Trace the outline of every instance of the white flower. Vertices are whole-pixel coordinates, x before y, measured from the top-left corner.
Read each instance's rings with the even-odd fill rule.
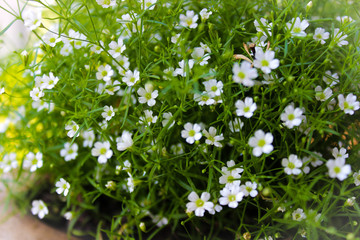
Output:
[[[188,122],[184,126],[184,130],[181,131],[181,136],[186,139],[186,142],[190,144],[192,144],[196,141],[201,139],[202,135],[200,131],[201,131],[201,126],[198,124],[197,123],[193,124]]]
[[[115,93],[116,92],[120,90],[120,85],[121,83],[117,80],[113,81],[110,81],[106,82],[105,87],[104,85],[105,89],[105,92],[109,94],[110,95],[114,95]]]
[[[341,33],[339,28],[335,28],[334,31],[334,40],[337,44],[340,47],[344,45],[348,45],[348,41],[344,40],[347,38],[347,35],[342,32]]]
[[[204,48],[200,47],[195,47],[191,55],[194,60],[201,66],[207,65],[210,58],[211,57],[207,54],[205,54],[205,52]]]
[[[6,88],[2,87],[0,89],[0,95],[4,94],[5,93],[5,89]]]
[[[30,172],[33,172],[37,170],[35,169],[41,168],[43,165],[43,154],[40,152],[36,153],[36,156],[33,152],[29,152],[25,157],[23,164],[23,167],[27,169],[30,169]]]
[[[69,181],[68,183],[65,179],[61,178],[60,177],[59,181],[57,181],[55,185],[57,187],[56,191],[58,195],[63,194],[65,196],[67,196],[69,192],[70,186]]]
[[[46,44],[52,47],[55,47],[56,44],[61,41],[61,38],[56,34],[50,31],[49,31],[43,35],[42,39],[44,42]]]
[[[345,164],[345,160],[341,159],[334,159],[336,160],[331,159],[326,162],[326,166],[328,167],[329,175],[332,178],[337,178],[341,181],[342,181],[348,177],[348,176],[351,172],[351,167],[349,164]]]
[[[104,112],[102,113],[102,117],[107,121],[111,120],[111,119],[115,114],[114,110],[112,106],[105,106],[104,108]]]
[[[39,27],[41,24],[42,15],[41,17],[41,11],[37,10],[26,10],[22,12],[22,17],[24,21],[24,26],[28,28],[28,30],[32,31]]]
[[[2,169],[4,173],[6,173],[13,169],[17,168],[18,164],[16,157],[16,153],[11,153],[3,156],[2,161],[0,161],[0,169]]]
[[[171,112],[167,112],[163,113],[163,119],[162,123],[163,127],[165,127],[173,116]],[[170,127],[174,126],[175,122],[174,119],[169,126],[168,128],[172,128]]]
[[[287,127],[291,129],[292,128],[295,126],[299,126],[301,124],[303,117],[303,111],[299,108],[294,108],[294,103],[290,103],[287,107],[285,107],[284,111],[280,116],[281,119]]]
[[[346,157],[347,159],[349,155],[346,153],[346,149],[344,148],[340,148],[339,150],[336,146],[334,149],[333,147],[332,154],[334,156],[335,160],[341,159],[341,160],[345,161],[346,159]]]
[[[50,71],[49,76],[48,76],[44,74],[42,78],[42,81],[40,87],[42,89],[50,89],[54,88],[57,83],[59,80],[59,78],[54,76],[55,75],[51,72]]]
[[[180,143],[176,144],[175,146],[175,144],[170,147],[171,152],[176,155],[179,155],[184,153],[184,149],[182,144]]]
[[[216,101],[212,98],[211,97],[209,93],[205,91],[200,94],[196,93],[194,95],[194,100],[197,101],[200,106],[207,105],[211,105],[216,104]]]
[[[358,101],[356,101],[356,96],[351,93],[344,98],[344,97],[342,94],[338,95],[338,104],[341,110],[342,110],[346,113],[345,114],[353,115],[354,113],[354,111],[358,110],[360,106]]]
[[[33,101],[38,101],[44,96],[44,92],[37,87],[34,87],[32,91],[30,91],[30,97],[31,97]]]
[[[294,211],[293,211],[292,215],[292,219],[298,221],[302,221],[300,220],[306,219],[306,216],[303,210],[304,209],[299,208],[297,209]]]
[[[129,70],[125,72],[125,76],[122,79],[123,82],[127,84],[127,86],[134,86],[140,79],[140,72],[138,70],[134,70],[134,72],[133,72],[130,70]]]
[[[175,34],[175,35],[171,37],[171,42],[175,44],[178,43],[176,42],[180,39],[180,35],[182,34],[178,33],[180,34]]]
[[[149,10],[153,10],[155,7],[155,5],[154,4],[158,1],[156,0],[143,0],[144,4],[143,2],[143,6],[142,4],[141,7],[143,10],[144,8]]]
[[[259,23],[255,18],[254,23],[254,25],[256,29],[257,32],[261,32],[262,33],[266,36],[267,34],[265,33],[268,33],[271,37],[272,33],[271,31],[272,25],[272,23],[268,23],[268,21],[266,19],[262,18],[260,20],[261,23]]]
[[[312,155],[308,156],[307,156],[303,158],[303,163],[309,162],[313,167],[316,167],[322,165],[323,163],[319,158],[319,157]],[[322,154],[317,152],[312,152],[315,154],[321,157],[322,157]]]
[[[332,74],[330,70],[326,71],[324,76],[323,77],[323,81],[328,85],[331,87],[337,84],[338,82],[339,84],[339,77],[337,73]]]
[[[349,16],[344,16],[340,17],[342,16],[337,16],[336,19],[338,21],[345,24],[348,23],[352,22],[354,20]]]
[[[140,123],[145,124],[147,126],[148,126],[152,123],[156,123],[156,122],[158,118],[158,116],[153,116],[153,112],[150,110],[145,110],[144,113],[145,116],[141,116],[139,117]]]
[[[104,80],[106,82],[110,81],[112,76],[114,75],[114,71],[112,69],[110,65],[106,64],[107,65],[100,65],[96,74],[96,78],[99,80]]]
[[[33,215],[38,215],[39,218],[42,219],[49,213],[48,209],[44,202],[41,200],[33,200],[32,203],[32,207],[31,211]]]
[[[119,74],[124,76],[127,70],[128,72],[130,65],[129,58],[123,55],[119,55],[113,62],[113,65],[116,65],[118,70]]]
[[[187,71],[191,72],[189,71],[193,68],[195,61],[192,59],[191,59],[189,60],[188,61],[186,65],[185,62],[186,64],[185,60],[183,60],[178,63],[180,68],[176,68],[173,73],[173,76],[175,76],[179,75],[183,77],[186,77]]]
[[[240,132],[240,131],[244,125],[244,124],[241,120],[240,118],[234,118],[234,120],[229,122],[229,127],[231,132],[235,133],[236,132]]]
[[[306,20],[302,20],[302,22],[298,16],[296,19],[293,18],[290,23],[286,23],[287,27],[291,32],[292,37],[293,36],[304,37],[306,36],[305,30],[309,25],[308,21]]]
[[[64,44],[60,51],[60,54],[63,56],[69,56],[73,51],[73,47],[69,42],[68,44]]]
[[[254,79],[258,77],[257,71],[256,69],[251,67],[251,63],[247,62],[248,61],[243,61],[240,66],[239,63],[235,62],[232,69],[233,75],[233,81],[237,83],[242,84],[245,86],[250,87],[254,85]]]
[[[135,186],[135,182],[131,174],[128,172],[129,177],[127,179],[127,186],[130,193],[132,193],[134,190]]]
[[[252,98],[250,97],[246,97],[245,100],[246,101],[238,100],[235,103],[236,111],[236,115],[239,116],[243,116],[247,118],[251,118],[252,117],[254,112],[257,108],[257,107],[256,103],[254,103]]]
[[[83,143],[83,147],[87,147],[91,148],[93,145],[93,143],[95,139],[95,134],[93,130],[82,131],[82,136],[84,139]]]
[[[203,84],[205,87],[205,91],[208,93],[210,97],[220,96],[223,91],[223,85],[222,81],[218,81],[215,79],[210,79],[210,80],[203,82]]]
[[[96,0],[96,2],[104,8],[107,8],[112,7],[116,5],[116,0]]]
[[[71,138],[75,136],[76,137],[78,137],[79,135],[79,133],[77,133],[79,129],[79,127],[77,123],[73,121],[71,121],[71,122],[65,125],[65,130],[68,130],[67,136]],[[76,133],[76,136],[75,135]]]
[[[209,11],[205,8],[204,8],[200,11],[199,15],[200,13],[201,19],[202,21],[206,21],[212,13],[212,11]]]
[[[273,135],[270,133],[266,133],[266,134],[261,130],[257,130],[254,135],[255,136],[250,138],[248,144],[251,146],[249,147],[253,147],[252,154],[257,157],[258,157],[263,153],[268,154],[272,152],[273,151],[273,147],[271,143],[273,142]]]
[[[242,201],[244,194],[244,193],[240,191],[240,187],[238,186],[234,186],[227,188],[226,187],[221,190],[220,189],[220,194],[223,196],[219,198],[219,203],[222,205],[227,205],[231,208],[235,208],[238,206],[238,202]]]
[[[158,94],[158,90],[153,90],[153,85],[150,83],[146,83],[145,85],[145,89],[143,88],[139,88],[137,91],[137,92],[140,96],[138,99],[140,103],[145,104],[143,103],[147,103],[148,107],[149,105],[150,107],[155,105],[156,101],[155,99],[157,98]]]
[[[101,54],[99,53],[103,52],[103,48],[104,44],[103,41],[100,40],[99,43],[99,45],[95,45],[95,44],[91,46],[90,50],[95,53],[97,54]]]
[[[178,23],[182,26],[191,28],[195,28],[199,25],[196,23],[198,19],[198,15],[197,14],[196,16],[194,11],[189,11],[189,9],[186,13],[186,17],[184,14],[180,14],[180,23]]]
[[[325,32],[325,29],[321,28],[316,28],[315,31],[313,38],[315,40],[320,41],[321,44],[325,44],[325,40],[329,38],[329,32]]]
[[[353,174],[354,182],[355,185],[358,186],[360,185],[360,170],[357,172],[356,172]]]
[[[116,58],[120,56],[121,54],[126,48],[125,44],[123,43],[123,39],[121,38],[119,38],[117,42],[113,41],[110,42],[109,46],[110,48],[109,53],[112,57],[116,59]]]
[[[308,174],[310,171],[309,162],[309,158],[307,157],[303,157],[305,158],[299,159],[301,160],[303,165],[302,166],[302,171],[306,174]]]
[[[321,86],[317,86],[315,89],[315,98],[319,101],[325,101],[331,97],[333,93],[330,87],[328,87],[324,90],[322,90]]]
[[[235,162],[232,160],[231,160],[227,162],[227,167],[222,167],[221,172],[222,170],[222,175],[219,179],[219,183],[221,184],[225,184],[225,188],[228,188],[234,185],[236,186],[240,186],[241,180],[240,181],[241,176],[240,173],[241,173],[245,170],[242,168],[232,168],[235,166]]]
[[[276,74],[275,77],[273,75],[267,74],[263,74],[264,81],[263,79],[262,83],[264,84],[268,84],[266,85],[272,84],[274,83],[276,78],[278,78],[278,77]]]
[[[35,110],[36,108],[38,113],[39,112],[45,109],[46,111],[47,109],[49,113],[53,111],[55,107],[55,104],[54,103],[49,101],[50,100],[46,101],[45,101],[41,99],[38,101],[34,101],[32,102],[32,106]]]
[[[302,167],[302,161],[298,159],[297,155],[293,154],[289,154],[291,155],[287,158],[283,158],[281,163],[284,168],[285,173],[289,175],[299,175],[301,172],[300,168]]]
[[[133,144],[132,135],[133,134],[128,131],[124,130],[121,136],[121,137],[116,138],[117,146],[117,150],[121,151],[125,151],[127,149],[131,148]]]
[[[204,216],[205,210],[211,212],[214,206],[214,205],[211,201],[207,201],[210,199],[211,195],[207,192],[203,192],[200,198],[193,190],[188,196],[188,200],[191,201],[186,204],[187,212],[191,212],[195,211],[195,216],[202,217]]]
[[[245,195],[243,196],[247,196],[251,195],[249,196],[254,197],[258,194],[257,188],[257,184],[256,182],[252,182],[248,181],[244,184],[246,185],[241,185],[240,187],[240,191]]]
[[[218,141],[222,141],[224,138],[222,132],[220,135],[216,135],[216,128],[210,126],[209,131],[208,131],[204,129],[202,133],[207,138],[205,142],[205,143],[209,145],[213,145],[217,147],[222,147],[222,144]]]
[[[63,158],[64,156],[65,161],[69,161],[75,159],[77,157],[78,153],[78,145],[75,143],[74,142],[71,146],[70,143],[71,142],[68,142],[64,144],[64,148],[62,150],[61,148],[60,154]]]
[[[264,73],[268,74],[270,73],[272,69],[274,69],[278,68],[280,62],[279,60],[274,58],[275,56],[275,52],[270,50],[266,50],[264,53],[261,47],[256,47],[255,59],[253,63],[255,68],[257,68],[261,69]]]
[[[354,206],[354,205],[356,201],[355,202],[356,197],[353,196],[353,197],[347,199],[344,204],[346,206],[350,206],[350,207]]]
[[[98,161],[100,164],[104,164],[108,161],[107,160],[111,158],[113,154],[113,152],[110,148],[110,143],[107,141],[103,142],[97,142],[94,144],[94,148],[91,151],[91,155],[95,157],[98,157]]]
[[[116,190],[116,183],[113,181],[108,181],[105,185],[106,188],[112,191]]]
[[[64,216],[65,219],[69,221],[73,219],[73,212],[67,211],[69,212],[65,212],[63,216]]]

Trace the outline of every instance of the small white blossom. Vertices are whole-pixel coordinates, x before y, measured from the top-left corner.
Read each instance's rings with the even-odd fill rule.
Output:
[[[106,64],[107,65],[100,65],[96,74],[96,78],[99,80],[104,80],[106,82],[110,81],[112,76],[114,75],[114,71],[112,69],[110,65]]]
[[[307,156],[303,158],[303,162],[305,163],[306,162],[310,163],[313,167],[316,167],[322,165],[323,163],[319,158],[319,157],[312,155],[308,156]],[[322,154],[317,152],[312,152],[315,154],[321,157],[322,157]]]
[[[17,157],[16,153],[10,153],[3,156],[2,161],[0,161],[0,169],[2,169],[4,173],[6,173],[10,171],[12,169],[16,169],[18,166],[18,162],[16,158]]]
[[[49,76],[48,76],[44,74],[42,78],[42,81],[40,87],[42,89],[53,89],[58,82],[59,80],[59,78],[54,76],[55,75],[51,72],[50,71]]]
[[[96,0],[97,3],[104,8],[107,8],[112,7],[116,5],[116,0]]]
[[[262,33],[266,36],[268,33],[270,37],[272,34],[271,30],[272,26],[272,23],[268,23],[268,22],[265,18],[261,18],[260,21],[262,23],[260,23],[255,19],[254,21],[254,25],[256,29],[257,32],[261,32]]]
[[[147,126],[148,126],[152,123],[156,123],[156,122],[158,118],[158,116],[153,116],[153,112],[150,110],[145,110],[144,113],[145,116],[141,116],[139,117],[140,123],[145,124]]]
[[[189,59],[191,60],[188,60],[187,65],[185,61],[186,60],[183,60],[178,63],[180,68],[176,68],[173,73],[173,76],[175,76],[179,75],[183,77],[186,77],[187,71],[191,72],[189,71],[193,68],[195,61],[193,59]]]
[[[275,56],[275,52],[270,50],[266,50],[264,53],[261,47],[256,47],[255,59],[253,63],[255,68],[258,68],[262,70],[264,72],[262,73],[269,74],[273,68],[274,69],[275,69],[279,67],[280,62],[279,60],[274,58]]]
[[[126,48],[125,44],[123,43],[123,39],[121,38],[119,38],[117,42],[113,41],[110,42],[109,46],[110,48],[109,53],[112,57],[116,59],[116,58],[120,56],[121,54]]]
[[[29,29],[28,30],[32,31],[39,27],[41,24],[42,17],[41,15],[41,11],[37,10],[26,10],[22,12],[22,17],[24,21],[24,26]]]
[[[222,144],[218,141],[222,141],[224,138],[222,132],[220,135],[216,135],[216,128],[210,126],[209,131],[208,131],[204,129],[202,133],[207,139],[206,138],[205,143],[209,145],[213,145],[217,147],[222,147]]]
[[[332,74],[330,70],[326,71],[324,76],[323,77],[323,81],[330,87],[331,87],[339,83],[339,77],[337,73]]]
[[[73,219],[74,215],[73,217],[73,212],[67,211],[69,212],[65,212],[63,216],[64,216],[65,219],[69,221]]]
[[[266,134],[261,130],[257,130],[254,135],[254,136],[250,138],[248,144],[251,146],[249,147],[253,147],[252,154],[257,157],[258,157],[263,153],[268,154],[272,152],[273,150],[272,141],[273,143],[273,135],[270,133],[266,133]]]
[[[107,160],[111,158],[113,154],[113,152],[110,148],[110,143],[107,141],[103,142],[97,142],[94,144],[94,148],[91,151],[91,155],[95,157],[98,157],[98,161],[100,164],[104,164],[108,161]]]
[[[114,110],[112,106],[105,106],[104,108],[104,112],[102,113],[102,117],[107,121],[111,120],[112,117],[116,115],[115,114]]]
[[[196,93],[194,95],[194,100],[197,101],[200,106],[207,105],[211,105],[216,104],[216,101],[212,98],[208,92],[205,91],[201,93],[202,94]]]
[[[331,159],[326,162],[326,166],[328,167],[329,175],[332,178],[337,178],[341,181],[342,181],[348,177],[348,176],[351,172],[351,167],[349,164],[345,164],[345,160],[341,159],[334,159],[336,160]]]
[[[134,70],[134,72],[133,72],[130,70],[129,70],[125,72],[125,76],[122,79],[123,82],[127,84],[127,86],[134,86],[140,79],[140,72],[138,70]]]
[[[197,123],[193,124],[188,122],[184,126],[184,130],[181,131],[181,136],[186,139],[186,142],[190,144],[192,144],[196,141],[201,139],[202,135],[200,131],[201,131],[201,126],[198,124]]]
[[[324,90],[322,90],[321,86],[317,86],[315,89],[315,98],[319,101],[325,101],[331,97],[333,93],[330,87],[328,87]]]
[[[208,192],[203,192],[200,198],[193,190],[188,196],[188,200],[191,201],[186,204],[187,212],[189,212],[190,213],[195,211],[195,216],[202,217],[204,216],[205,210],[211,212],[214,206],[214,204],[210,201],[209,200],[211,196],[210,195]]]
[[[222,175],[219,179],[219,183],[221,184],[225,184],[225,188],[228,188],[234,185],[236,186],[240,186],[241,180],[240,181],[241,176],[240,173],[241,173],[245,170],[242,168],[232,168],[235,166],[235,162],[232,160],[231,160],[227,162],[227,167],[222,167],[221,172],[222,170]]]
[[[293,18],[290,23],[286,23],[287,27],[290,31],[292,36],[305,37],[306,35],[305,30],[309,25],[308,21],[306,20],[302,20],[302,22],[298,16],[296,19]]]
[[[342,94],[338,95],[338,104],[341,110],[342,110],[346,113],[345,114],[353,115],[354,113],[354,111],[356,111],[359,109],[360,105],[358,101],[356,101],[356,99],[357,97],[351,93],[344,98],[344,97]]]
[[[249,196],[254,197],[258,194],[257,188],[257,184],[256,182],[252,182],[248,181],[244,184],[246,185],[241,185],[240,187],[240,191],[245,195],[243,196],[247,196],[251,195]]]
[[[116,138],[117,146],[117,150],[121,151],[125,151],[127,149],[131,148],[133,144],[132,133],[131,133],[128,131],[124,130],[121,136],[121,137]]]
[[[306,217],[306,216],[303,210],[304,209],[299,208],[297,209],[294,211],[293,211],[292,215],[292,219],[296,221],[300,221],[307,218]]]
[[[233,81],[240,84],[243,84],[244,86],[251,87],[255,84],[254,79],[258,77],[258,74],[256,69],[251,67],[251,63],[247,62],[248,61],[243,61],[240,66],[238,62],[234,63],[232,70],[233,74]]]
[[[285,125],[287,127],[291,129],[295,126],[299,126],[301,123],[303,119],[303,111],[299,108],[294,108],[294,103],[290,103],[287,107],[285,107],[284,111],[280,116],[281,119]]]
[[[93,143],[95,139],[95,134],[93,130],[89,129],[90,130],[84,131],[82,132],[82,136],[84,139],[83,143],[83,147],[87,147],[91,148],[93,145]]]
[[[113,181],[108,181],[105,185],[106,188],[112,191],[115,191],[116,189],[116,183]]]
[[[44,202],[41,200],[33,200],[32,203],[32,207],[31,211],[33,215],[38,215],[39,218],[42,219],[49,213],[48,209]]]
[[[167,112],[163,113],[163,119],[162,123],[163,127],[165,127],[173,116],[171,112]],[[172,128],[170,127],[174,126],[175,122],[174,119],[169,126],[168,128]]]
[[[346,153],[346,149],[341,147],[339,150],[336,146],[335,148],[332,149],[332,155],[334,156],[335,160],[341,159],[341,160],[345,161],[346,159],[346,157],[347,159],[349,155]]]
[[[313,38],[315,40],[320,41],[321,44],[325,44],[325,39],[326,41],[329,37],[329,32],[326,32],[325,29],[321,28],[316,28],[315,31]]]
[[[356,198],[354,196],[350,198],[349,198],[345,201],[344,205],[347,206],[353,207],[356,202]]]
[[[219,203],[222,205],[227,205],[231,208],[235,208],[238,206],[238,202],[242,201],[244,196],[244,193],[240,191],[240,187],[238,186],[234,186],[227,188],[226,187],[221,190],[220,193],[223,196],[219,198]]]
[[[103,41],[100,40],[99,43],[99,45],[94,44],[94,45],[91,46],[90,50],[95,53],[97,54],[101,54],[99,53],[103,52],[103,48],[104,44]]]
[[[337,44],[340,47],[344,45],[348,45],[349,42],[345,40],[347,37],[347,35],[342,32],[341,33],[339,28],[335,28],[334,31],[334,40]]]
[[[61,41],[61,38],[57,35],[59,34],[56,34],[50,31],[49,31],[43,35],[42,39],[44,42],[46,44],[52,47],[55,47],[56,44]]]
[[[356,172],[353,174],[354,182],[355,185],[358,186],[360,185],[360,170],[357,172]]]
[[[73,160],[77,157],[78,153],[78,145],[75,143],[74,142],[71,146],[69,141],[64,144],[64,148],[60,150],[60,156],[64,157],[64,160],[67,161]]]
[[[229,122],[229,127],[231,132],[235,133],[236,132],[240,132],[240,131],[244,125],[244,124],[241,120],[240,118],[234,118],[234,120]]]
[[[208,93],[210,97],[220,96],[223,91],[223,85],[222,81],[218,81],[215,79],[210,79],[210,80],[203,82],[203,84],[205,87],[205,91]]]
[[[254,112],[257,108],[257,107],[256,103],[254,103],[252,98],[250,97],[246,97],[244,101],[240,100],[237,100],[235,103],[236,111],[236,115],[239,116],[243,116],[247,118],[251,118],[252,117]]]
[[[299,175],[301,172],[300,168],[301,168],[303,164],[301,160],[299,160],[297,156],[294,154],[289,154],[291,155],[287,158],[283,158],[281,163],[284,168],[285,173],[289,175]]]
[[[147,105],[151,107],[155,105],[157,96],[158,96],[158,90],[153,90],[153,85],[150,83],[146,83],[145,86],[145,88],[139,88],[137,91],[137,92],[140,96],[138,99],[141,104],[147,103]]]
[[[155,2],[156,4],[157,0],[143,0],[143,4],[141,4],[141,8],[144,9],[153,10],[155,7]]]
[[[352,22],[354,20],[349,16],[337,16],[336,19],[338,21],[345,24],[348,23]]]
[[[73,121],[69,122],[69,123],[65,125],[65,130],[68,130],[67,136],[71,138],[75,136],[76,137],[78,137],[79,135],[79,133],[77,133],[79,129],[79,127],[77,123]],[[76,136],[75,135],[76,133]]]
[[[175,144],[170,147],[171,152],[176,155],[180,155],[184,153],[184,149],[182,144],[180,143],[176,144],[175,146]]]
[[[127,187],[130,193],[132,193],[134,190],[135,186],[135,182],[131,174],[128,172],[128,176],[129,176],[127,179]]]
[[[199,15],[200,13],[201,19],[202,21],[206,21],[212,13],[212,11],[209,11],[205,8],[204,8],[200,11]]]
[[[44,92],[37,87],[36,87],[31,91],[30,92],[30,97],[31,97],[33,101],[38,101],[45,95]]]
[[[186,10],[186,15],[182,14],[180,14],[180,22],[179,24],[184,27],[188,27],[193,29],[197,27],[199,25],[196,23],[198,19],[198,15],[196,15],[194,11],[190,10],[188,10],[187,12]]]
[[[69,192],[70,186],[69,181],[68,183],[65,179],[61,178],[60,177],[59,181],[57,181],[55,185],[57,187],[56,191],[58,195],[63,194],[65,196],[67,196]]]
[[[41,152],[37,152],[36,155],[32,152],[29,152],[25,157],[23,164],[23,167],[27,169],[30,169],[30,172],[33,172],[37,170],[35,169],[41,168],[43,165],[43,155]]]
[[[205,54],[205,52],[204,48],[200,47],[195,47],[191,55],[194,60],[201,66],[207,65],[210,58],[211,57],[207,54]]]

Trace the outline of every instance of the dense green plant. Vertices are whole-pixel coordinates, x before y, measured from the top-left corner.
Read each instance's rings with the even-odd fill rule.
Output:
[[[22,206],[41,218],[52,220],[52,215],[64,215],[69,221],[69,234],[88,234],[99,239],[101,234],[112,239],[170,238],[213,239],[235,238],[240,239],[302,239],[358,239],[360,209],[355,199],[359,198],[358,128],[359,62],[359,26],[356,20],[358,3],[329,1],[249,1],[237,0],[215,1],[161,1],[109,0],[83,1],[57,0],[52,4],[36,1],[44,11],[42,17],[35,10],[19,9],[19,17],[37,38],[36,43],[17,56],[22,60],[17,66],[4,65],[3,78],[5,85],[1,111],[6,118],[0,138],[3,147],[1,167],[5,183],[15,198],[21,199]],[[27,191],[16,191],[26,183]],[[5,178],[8,173],[12,174],[12,181]],[[83,226],[96,226],[92,230]]]

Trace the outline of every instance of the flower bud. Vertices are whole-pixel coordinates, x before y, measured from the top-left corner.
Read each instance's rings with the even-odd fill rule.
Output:
[[[140,227],[141,231],[145,232],[146,230],[146,226],[144,222],[141,222],[139,225],[139,229]]]

